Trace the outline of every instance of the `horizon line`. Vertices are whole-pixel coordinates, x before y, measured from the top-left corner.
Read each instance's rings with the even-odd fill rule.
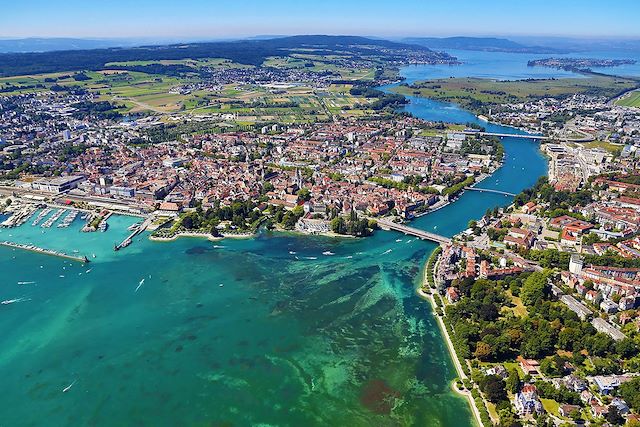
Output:
[[[551,34],[475,34],[453,33],[449,35],[435,34],[377,35],[334,33],[324,33],[313,32],[307,33],[267,34],[223,35],[204,35],[200,36],[190,35],[164,35],[142,36],[129,35],[117,36],[106,36],[36,35],[16,37],[0,35],[0,41],[13,40],[46,39],[67,39],[101,41],[136,40],[156,40],[160,41],[177,40],[187,40],[192,41],[199,40],[206,41],[210,40],[223,41],[243,40],[255,38],[277,38],[299,36],[319,36],[354,37],[375,38],[391,40],[410,38],[441,38],[441,39],[462,37],[475,38],[499,38],[520,37],[536,37],[564,39],[593,40],[603,39],[616,40],[640,41],[640,35],[631,36],[617,35],[573,35]]]

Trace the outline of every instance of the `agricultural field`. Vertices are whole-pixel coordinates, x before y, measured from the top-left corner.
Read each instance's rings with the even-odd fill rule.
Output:
[[[323,56],[307,54],[294,53],[286,57],[269,57],[262,65],[277,68],[304,69],[310,71],[322,72],[327,71],[338,73],[343,80],[360,81],[373,80],[375,76],[375,70],[372,68],[363,68],[359,69],[340,66],[338,63],[346,58],[331,55]]]
[[[524,102],[550,96],[561,98],[580,93],[587,95],[613,97],[622,92],[638,86],[638,82],[631,79],[600,76],[593,76],[586,78],[574,78],[504,81],[476,78],[461,78],[439,79],[416,83],[410,86],[402,85],[396,88],[396,92],[406,95],[424,97],[457,103],[463,106],[477,110],[480,105]]]
[[[636,90],[627,94],[621,98],[616,101],[616,104],[622,106],[633,107],[640,108],[640,90]]]
[[[124,113],[177,114],[234,114],[236,120],[249,123],[257,121],[276,121],[287,123],[331,120],[334,115],[351,116],[362,116],[371,112],[362,108],[373,100],[350,95],[351,84],[333,84],[327,87],[314,87],[306,83],[294,84],[225,84],[218,87],[202,89],[199,84],[207,81],[197,72],[205,67],[209,69],[229,70],[239,68],[250,69],[254,66],[238,64],[226,59],[205,58],[196,60],[187,59],[175,60],[112,62],[104,70],[79,72],[56,73],[0,78],[0,96],[36,92],[53,88],[80,88],[97,94],[100,101],[109,101],[121,107],[120,111]],[[293,56],[268,58],[263,65],[278,68],[298,68],[314,71],[329,71],[336,74],[336,78],[345,82],[372,81],[375,75],[375,69],[355,69],[343,67],[331,63],[331,58],[304,53]],[[194,73],[187,72],[176,76],[139,71],[141,67],[154,65],[173,66],[186,66],[194,69]],[[135,71],[121,69],[117,67],[138,67]],[[184,90],[186,86],[194,89]]]

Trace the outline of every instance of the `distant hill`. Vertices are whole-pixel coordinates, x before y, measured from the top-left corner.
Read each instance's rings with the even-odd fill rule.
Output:
[[[24,38],[20,39],[0,39],[0,53],[42,52],[68,50],[107,48],[111,47],[132,46],[136,44],[132,41],[111,39],[109,40],[77,39],[73,38]]]
[[[599,51],[619,51],[640,52],[640,39],[636,38],[582,38],[560,37],[530,36],[514,36],[513,39],[517,42],[528,45],[545,46],[552,46],[555,48],[565,50],[571,52],[581,52],[586,51],[590,52]]]
[[[435,49],[450,49],[480,51],[545,54],[566,53],[566,51],[550,47],[536,46],[528,46],[503,38],[473,37],[451,37],[445,38],[425,37],[403,38],[403,42],[419,45]]]
[[[404,60],[408,51],[419,52],[422,56],[435,61],[444,61],[456,59],[445,53],[434,52],[424,46],[353,36],[301,35],[269,39],[209,42],[205,43],[184,43],[168,45],[97,49],[68,50],[51,52],[10,53],[0,54],[0,76],[8,76],[68,71],[95,70],[103,69],[106,63],[113,62],[151,60],[173,60],[206,58],[210,57],[227,59],[240,63],[259,66],[269,56],[285,56],[295,49],[314,49],[314,53],[322,55],[350,55],[364,57],[378,56],[391,60]]]

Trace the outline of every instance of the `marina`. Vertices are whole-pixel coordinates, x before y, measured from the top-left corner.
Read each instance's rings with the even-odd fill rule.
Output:
[[[40,222],[52,212],[52,209],[48,208],[44,208],[33,221],[31,225],[35,227],[36,226],[38,226]]]
[[[52,225],[64,214],[65,210],[66,209],[58,209],[52,216],[48,218],[41,224],[41,228],[51,228]]]
[[[78,215],[78,211],[72,210],[66,215],[62,221],[62,222],[57,225],[58,228],[65,228],[69,227],[74,220],[75,220]]]
[[[37,208],[31,206],[27,206],[15,212],[8,218],[1,223],[0,222],[0,227],[7,228],[17,227],[22,225],[33,215]]]

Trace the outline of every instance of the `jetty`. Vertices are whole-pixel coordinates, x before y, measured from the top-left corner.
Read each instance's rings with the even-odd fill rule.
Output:
[[[464,187],[464,190],[474,191],[491,193],[498,194],[506,196],[514,197],[517,195],[516,194],[500,190],[490,189],[481,188],[475,187]]]
[[[133,238],[147,229],[147,227],[151,224],[152,220],[151,218],[147,218],[143,223],[133,229],[132,233],[125,238],[121,243],[114,246],[114,251],[118,251],[123,248],[129,246],[133,242]]]
[[[423,230],[412,227],[406,225],[383,219],[376,219],[377,223],[382,229],[387,230],[392,230],[401,232],[405,234],[414,236],[423,240],[427,240],[432,241],[436,243],[442,244],[446,244],[451,242],[450,238],[433,233]]]
[[[0,246],[3,246],[16,249],[20,249],[42,254],[48,255],[55,256],[83,263],[90,263],[89,259],[85,256],[80,256],[70,255],[63,252],[42,248],[29,244],[21,244],[8,241],[0,241]]]

